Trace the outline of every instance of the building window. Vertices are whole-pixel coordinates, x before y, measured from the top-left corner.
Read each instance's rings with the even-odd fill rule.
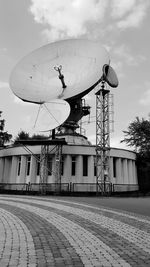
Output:
[[[47,168],[48,166],[48,175],[52,175],[52,161],[53,159],[51,155],[48,155]]]
[[[123,164],[123,159],[121,159],[121,177],[124,177],[124,173]]]
[[[18,168],[17,172],[18,176],[20,176],[21,164],[21,156],[19,156],[18,161]]]
[[[96,167],[97,163],[96,160],[96,156],[94,156],[94,176],[96,176],[97,168]]]
[[[128,173],[128,177],[130,177],[129,164],[129,160],[127,158],[127,167]]]
[[[27,159],[27,176],[29,176],[30,172],[31,158],[31,156],[28,156]]]
[[[117,158],[113,157],[113,177],[116,178],[116,159]]]
[[[37,176],[41,175],[40,174],[40,155],[38,155],[36,156],[36,160],[37,172]]]
[[[72,168],[71,172],[72,176],[75,176],[76,172],[76,156],[72,156]]]
[[[83,176],[88,176],[88,156],[87,155],[83,155]]]
[[[61,159],[61,175],[65,174],[64,173],[64,156],[62,156]]]

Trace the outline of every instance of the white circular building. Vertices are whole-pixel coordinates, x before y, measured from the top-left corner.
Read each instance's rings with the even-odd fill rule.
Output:
[[[96,155],[95,146],[90,144],[86,138],[78,134],[64,135],[66,142],[66,144],[62,146],[61,163],[61,173],[60,182],[62,191],[71,192],[96,192]],[[39,191],[39,185],[41,184],[40,171],[40,165],[41,145],[30,145],[25,146],[21,145],[12,145],[14,146],[9,146],[0,150],[0,180],[1,188],[15,190],[27,190],[27,185],[30,185],[30,190]],[[137,172],[135,163],[136,157],[135,153],[127,150],[115,148],[110,148],[110,154],[109,179],[105,183],[110,185],[109,190],[117,192],[126,191],[134,191],[138,190]],[[55,192],[58,181],[56,178],[56,146],[51,144],[48,147],[47,163],[48,169],[47,177],[45,183],[48,192]]]

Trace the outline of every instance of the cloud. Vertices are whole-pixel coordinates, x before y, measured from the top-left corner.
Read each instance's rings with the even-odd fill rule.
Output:
[[[0,48],[0,55],[2,55],[6,53],[7,52],[7,48],[3,47],[4,48]]]
[[[112,51],[112,53],[120,59],[121,59],[129,66],[137,66],[142,63],[142,62],[146,60],[146,58],[142,55],[139,54],[135,55],[134,54],[129,48],[127,45],[123,44],[120,46],[116,46]]]
[[[120,141],[125,137],[121,136],[111,136],[110,139],[110,146],[114,148],[119,148],[123,149],[132,150],[132,148],[127,146],[125,143],[121,143]],[[96,143],[96,133],[95,135],[93,134],[92,134],[88,136],[88,140],[93,144],[91,145],[95,145]]]
[[[97,144],[96,143],[96,133],[95,135],[93,134],[92,134],[88,136],[88,142],[89,140],[92,144],[93,145]]]
[[[150,104],[150,82],[146,82],[145,86],[146,88],[146,90],[142,95],[141,99],[139,101],[140,104],[144,106],[149,106]]]
[[[116,72],[119,79],[123,77],[125,77],[125,72],[124,68],[129,67],[135,67],[139,66],[147,60],[145,56],[136,52],[131,50],[128,45],[124,44],[119,45],[113,44],[109,52],[111,56],[111,65],[114,69]]]
[[[111,65],[115,71],[119,80],[120,80],[120,78],[125,76],[124,70],[123,67],[123,62],[118,60],[114,60],[116,61],[111,64]]]
[[[41,23],[44,27],[43,34],[47,39],[52,41],[60,39],[83,36],[91,37],[91,38],[95,37],[101,33],[106,36],[108,30],[112,29],[117,29],[124,30],[130,27],[138,27],[142,22],[146,14],[148,7],[149,1],[147,0],[81,0],[31,0],[31,5],[29,9],[33,16],[36,23]]]
[[[21,99],[14,95],[12,95],[13,101],[15,104],[26,105],[26,102],[22,101]]]
[[[26,102],[22,100],[13,94],[12,97],[14,103],[25,107],[27,108],[31,108],[29,107],[34,106],[34,104],[29,102]]]
[[[135,28],[140,26],[146,14],[148,5],[148,3],[146,0],[144,1],[136,1],[134,5],[133,6],[132,10],[124,19],[119,21],[117,24],[118,28],[123,29],[125,29],[131,27],[135,27]],[[134,0],[130,1],[133,2],[133,1]]]
[[[125,143],[123,143],[119,142],[123,139],[125,138],[122,136],[112,136],[110,139],[110,146],[115,148],[119,148],[123,149],[132,150],[132,148],[127,146]]]
[[[121,18],[133,9],[136,3],[136,0],[112,0],[111,4],[112,6],[112,14],[111,16],[116,19]]]
[[[31,13],[34,15],[34,18],[37,23],[40,23],[46,26],[46,28],[43,33],[51,38],[52,40],[64,38],[68,36],[71,37],[75,37],[83,35],[88,33],[88,23],[98,21],[102,21],[104,17],[106,7],[107,7],[108,0],[103,1],[103,0],[60,0],[32,0],[32,4],[30,8]]]
[[[1,81],[0,82],[0,88],[9,88],[9,83]]]

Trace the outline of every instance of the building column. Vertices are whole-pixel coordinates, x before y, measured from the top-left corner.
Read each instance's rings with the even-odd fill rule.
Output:
[[[110,163],[109,170],[110,182],[113,183],[113,159],[114,158],[110,157]]]
[[[8,157],[5,157],[4,172],[4,183],[10,183],[11,170],[12,158]]]
[[[51,179],[52,183],[56,183],[55,172],[55,165],[56,167],[55,159],[55,155],[53,155],[52,158],[52,172]]]
[[[132,165],[133,163],[133,182],[134,184],[138,184],[137,175],[137,171],[135,163],[135,161],[133,161]]]
[[[94,157],[92,156],[88,156],[88,182],[91,183],[95,183],[96,182],[96,178],[94,176]]]
[[[116,179],[117,177],[116,181],[117,179],[116,183],[118,184],[122,184],[122,179],[121,175],[122,177],[121,168],[121,160],[122,159],[118,158],[116,160]]]
[[[51,182],[54,183],[58,183],[57,177],[56,162],[56,157],[54,153],[54,156],[52,158],[52,169]],[[61,175],[61,182],[63,182],[63,179],[64,175],[65,174]],[[65,163],[65,156],[64,158],[64,165]],[[65,172],[65,169],[64,170]]]
[[[124,177],[123,182],[124,184],[128,184],[128,168],[127,159],[124,159],[123,162],[123,172],[124,176],[123,174]]]
[[[13,156],[12,158],[11,173],[10,179],[10,183],[16,183],[17,179],[17,171],[18,161],[18,157],[17,156]]]
[[[132,178],[133,184],[136,184],[135,169],[135,161],[132,161],[132,168],[133,172],[132,170],[133,176],[133,180]]]
[[[129,184],[133,184],[134,183],[133,172],[133,167],[132,160],[129,160],[128,162],[129,174],[129,178],[128,182]]]
[[[17,182],[22,183],[26,183],[26,178],[25,180],[26,176],[26,156],[21,156],[21,168],[20,172],[19,181]]]
[[[29,182],[32,183],[36,183],[36,166],[37,166],[36,162],[36,158],[32,155],[31,157],[30,172]]]
[[[75,181],[73,182],[81,183],[83,179],[82,180],[83,176],[83,165],[82,167],[83,163],[83,160],[81,155],[78,155],[77,157],[76,170]]]
[[[64,167],[64,174],[61,182],[63,183],[67,183],[71,182],[71,173],[72,159],[71,155],[67,155],[65,156]]]
[[[4,158],[1,158],[0,161],[0,183],[4,183],[4,167],[5,163]]]

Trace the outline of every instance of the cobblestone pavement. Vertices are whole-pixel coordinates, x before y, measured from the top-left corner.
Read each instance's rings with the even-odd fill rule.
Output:
[[[45,266],[56,267],[75,266],[79,267],[84,266],[89,267],[95,266],[99,267],[120,266],[124,267],[135,266],[146,267],[150,266],[150,217],[145,217],[141,215],[121,211],[99,206],[90,205],[83,203],[78,203],[71,200],[64,200],[63,198],[51,197],[12,196],[0,195],[0,267],[37,267],[47,267]]]

